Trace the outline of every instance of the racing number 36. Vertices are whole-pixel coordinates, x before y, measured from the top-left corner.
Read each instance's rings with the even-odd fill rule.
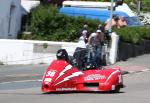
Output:
[[[47,72],[46,76],[54,77],[53,76],[55,75],[56,71],[52,70],[51,70]]]

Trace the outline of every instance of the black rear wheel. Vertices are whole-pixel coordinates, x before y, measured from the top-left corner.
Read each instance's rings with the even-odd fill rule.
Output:
[[[116,86],[114,91],[113,89],[112,92],[113,93],[119,93],[120,91],[121,86],[120,88],[120,86]]]

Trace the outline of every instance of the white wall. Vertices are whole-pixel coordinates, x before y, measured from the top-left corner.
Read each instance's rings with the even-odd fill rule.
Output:
[[[43,45],[43,43],[47,43],[50,46],[49,49],[52,49],[52,45],[54,49],[55,44],[57,49],[57,45],[61,45],[61,49],[62,48],[66,49],[70,56],[71,55],[73,54],[76,47],[76,43],[58,42],[41,41],[22,40],[12,40],[4,39],[0,39],[0,62],[4,64],[31,64],[46,63],[48,64],[55,58],[56,52],[35,52],[34,50],[35,44],[39,44]]]
[[[20,30],[21,18],[22,13],[20,12],[22,11],[21,8],[21,0],[0,0],[0,27],[1,25],[0,30],[0,39],[3,38],[9,38],[11,39],[16,38],[19,31]]]

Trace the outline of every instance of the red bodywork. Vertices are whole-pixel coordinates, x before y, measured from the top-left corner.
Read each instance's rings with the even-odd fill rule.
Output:
[[[44,93],[49,92],[57,92],[76,91],[112,91],[119,92],[120,88],[123,87],[123,82],[121,73],[119,67],[112,68],[106,69],[101,69],[89,70],[81,71],[79,70],[75,67],[73,67],[65,61],[63,60],[54,60],[50,65],[47,70],[46,70],[42,80],[42,88],[41,88]]]

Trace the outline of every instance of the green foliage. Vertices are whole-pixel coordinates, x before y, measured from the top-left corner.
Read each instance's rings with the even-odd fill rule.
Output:
[[[150,10],[150,0],[141,0],[141,11],[144,11],[149,12]],[[133,10],[134,7],[135,11],[137,9],[136,4],[137,6],[137,1],[139,0],[124,0],[124,2],[128,4]],[[133,2],[135,4],[133,8]]]
[[[32,39],[40,40],[44,40],[61,41],[75,41],[73,40],[77,39],[77,34],[79,31],[83,26],[85,24],[89,25],[89,30],[94,31],[99,23],[101,22],[97,20],[95,20],[87,19],[83,17],[73,17],[64,15],[59,13],[57,8],[52,6],[53,5],[41,5],[35,8],[31,11],[31,18],[30,20],[31,22],[29,26],[32,33]]]
[[[137,44],[138,43],[142,40],[145,39],[150,39],[150,27],[149,26],[145,27],[126,27],[119,29],[114,29],[114,31],[118,32],[116,33],[120,35],[120,39],[125,42]]]
[[[150,27],[148,26],[146,27],[141,28],[141,30],[139,30],[140,33],[143,39],[149,39],[150,41]]]
[[[142,11],[146,11],[149,12],[150,10],[150,0],[141,0],[141,9]],[[132,9],[136,10],[136,4],[138,0],[124,0],[124,2],[128,4]],[[111,0],[87,0],[89,1],[94,1],[105,2],[106,1],[111,2]],[[85,1],[86,1],[86,0],[82,0]],[[134,8],[133,6],[134,3]]]
[[[144,11],[148,11],[149,13],[150,9],[150,0],[143,0],[142,3],[142,10]]]
[[[78,37],[77,34],[83,26],[85,24],[87,24],[89,28],[87,29],[92,32],[96,30],[96,28],[100,22],[99,20],[95,20],[87,19],[83,17],[78,17],[66,16],[62,14],[58,13],[58,9],[57,8],[50,5],[39,5],[39,6],[33,9],[31,13],[31,15],[29,27],[32,34],[30,34],[26,33],[22,35],[22,39],[29,39],[40,40],[59,41],[74,41],[79,38]],[[126,27],[118,29],[113,29],[113,31],[116,31],[120,36],[121,40],[127,42],[136,44],[140,42],[143,39],[150,39],[150,27],[146,26],[148,27]]]

